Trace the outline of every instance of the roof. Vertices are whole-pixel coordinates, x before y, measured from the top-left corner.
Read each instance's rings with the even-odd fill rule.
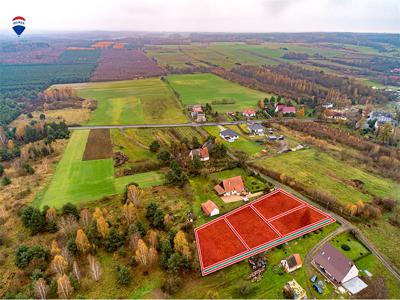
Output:
[[[201,204],[202,209],[206,215],[210,215],[214,209],[218,209],[217,205],[212,201],[210,200],[207,201]]]
[[[203,112],[203,109],[201,105],[195,105],[193,106],[192,107],[192,111],[195,112]]]
[[[229,136],[227,137],[231,136],[229,137],[235,136],[239,136],[236,132],[230,129],[227,129],[222,131],[219,133],[223,136]]]
[[[296,113],[296,108],[292,106],[287,106],[282,104],[278,104],[277,106],[276,104],[276,111],[282,111],[284,113]]]
[[[367,287],[368,287],[368,285],[358,277],[355,277],[351,279],[342,284],[345,289],[349,291],[352,295],[359,293],[359,292]]]
[[[252,109],[248,108],[244,110],[241,112],[244,114],[250,115],[253,114],[256,114],[256,111]]]
[[[202,147],[204,148],[195,149],[191,150],[191,154],[194,156],[197,156],[201,158],[205,158],[209,157],[209,152],[207,147]]]
[[[286,259],[289,269],[291,269],[297,266],[302,265],[302,261],[301,258],[299,254],[293,254],[287,259]]]
[[[243,181],[241,176],[237,176],[227,179],[223,180],[220,184],[214,187],[215,190],[220,194],[225,193],[223,192],[242,191],[245,189]],[[218,186],[222,189],[217,188]],[[221,191],[222,191],[222,193],[218,192]]]
[[[253,131],[264,130],[266,129],[260,124],[256,123],[253,124],[249,125],[248,124],[248,128]]]
[[[329,243],[325,243],[318,253],[314,258],[314,260],[316,263],[324,268],[326,272],[333,276],[340,283],[346,276],[350,270],[355,264],[350,260],[338,250]]]

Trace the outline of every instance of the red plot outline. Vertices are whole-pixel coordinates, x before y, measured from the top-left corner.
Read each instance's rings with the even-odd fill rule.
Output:
[[[278,189],[274,191],[240,207],[201,226],[195,229],[195,236],[202,275],[204,276],[228,266],[254,255],[258,253],[262,252],[303,235],[307,233],[311,232],[336,221],[334,218],[306,202],[281,189]],[[240,242],[244,245],[247,250],[241,252],[230,257],[227,257],[219,261],[206,266],[204,266],[203,255],[207,255],[201,251],[201,243],[198,232],[201,230],[207,230],[207,227],[222,219],[225,222]],[[235,228],[229,221],[227,217],[248,207],[250,207],[262,220],[269,227],[279,236],[275,238],[252,248],[248,246],[245,240],[238,232]],[[306,207],[322,215],[324,217],[315,222],[306,225],[286,234],[282,234],[270,223],[276,220],[298,210],[306,208]],[[300,202],[300,205],[287,211],[271,217],[267,219],[254,205],[254,204],[267,199],[272,196],[279,193],[290,198],[293,200]],[[276,199],[275,201],[284,201],[285,197]]]

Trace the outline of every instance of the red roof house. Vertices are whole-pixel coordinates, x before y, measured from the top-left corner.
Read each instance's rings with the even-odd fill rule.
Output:
[[[204,148],[195,149],[191,150],[189,154],[190,159],[192,160],[195,158],[193,157],[197,157],[201,160],[199,161],[208,161],[209,159],[209,152],[207,147],[202,147]]]
[[[219,209],[215,203],[213,201],[209,200],[201,204],[202,209],[204,213],[208,216],[214,216],[219,214]]]
[[[287,273],[293,272],[294,271],[302,267],[302,262],[301,258],[299,254],[294,254],[292,255],[286,259],[281,261],[281,264]]]
[[[222,181],[217,185],[214,188],[218,195],[222,195],[226,196],[233,195],[239,195],[244,192],[245,192],[245,187],[241,176],[236,176]]]
[[[275,113],[279,112],[280,110],[283,114],[287,114],[291,113],[295,114],[296,112],[296,108],[291,106],[287,106],[282,104],[277,104],[279,105],[276,105],[275,109]]]
[[[249,109],[246,109],[242,111],[242,115],[246,117],[252,117],[256,116],[256,111],[252,109],[248,108]]]

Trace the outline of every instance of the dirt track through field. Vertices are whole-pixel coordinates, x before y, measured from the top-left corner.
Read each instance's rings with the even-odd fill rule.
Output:
[[[113,154],[110,133],[110,129],[95,129],[90,131],[83,156],[83,160],[91,160],[106,159],[111,158]]]

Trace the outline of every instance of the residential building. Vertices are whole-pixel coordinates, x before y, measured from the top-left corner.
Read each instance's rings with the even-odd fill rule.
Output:
[[[248,125],[248,129],[251,134],[258,135],[264,135],[266,129],[261,124],[256,123]]]
[[[200,123],[201,122],[206,122],[206,118],[205,114],[201,105],[193,105],[191,108],[191,116],[193,120]]]
[[[320,250],[313,259],[313,263],[318,267],[319,271],[332,281],[334,283],[341,284],[354,278],[358,276],[358,270],[354,263],[350,260],[337,249],[329,243],[325,243]]]
[[[213,201],[209,200],[201,204],[201,207],[204,213],[208,216],[214,216],[220,214],[219,209],[215,203]]]
[[[294,254],[292,255],[286,259],[281,261],[281,264],[284,269],[287,273],[290,273],[302,267],[302,262],[301,258],[299,254]]]
[[[288,106],[281,104],[277,104],[275,107],[275,113],[281,112],[285,115],[290,114],[295,114],[296,112],[296,108],[292,106]]]
[[[227,129],[220,132],[220,136],[224,139],[229,142],[234,142],[235,140],[239,139],[239,135],[234,131],[230,129]]]
[[[214,189],[217,193],[220,197],[221,196],[240,195],[246,192],[244,184],[241,176],[238,176],[223,180],[218,184],[219,185],[214,186]]]
[[[242,115],[247,118],[255,117],[256,115],[256,111],[252,109],[248,108],[249,109],[246,109],[242,111]]]
[[[209,159],[209,152],[207,147],[201,147],[203,148],[195,149],[191,150],[189,154],[189,158],[192,160],[195,158],[193,157],[197,157],[201,160],[199,161],[208,161]]]

